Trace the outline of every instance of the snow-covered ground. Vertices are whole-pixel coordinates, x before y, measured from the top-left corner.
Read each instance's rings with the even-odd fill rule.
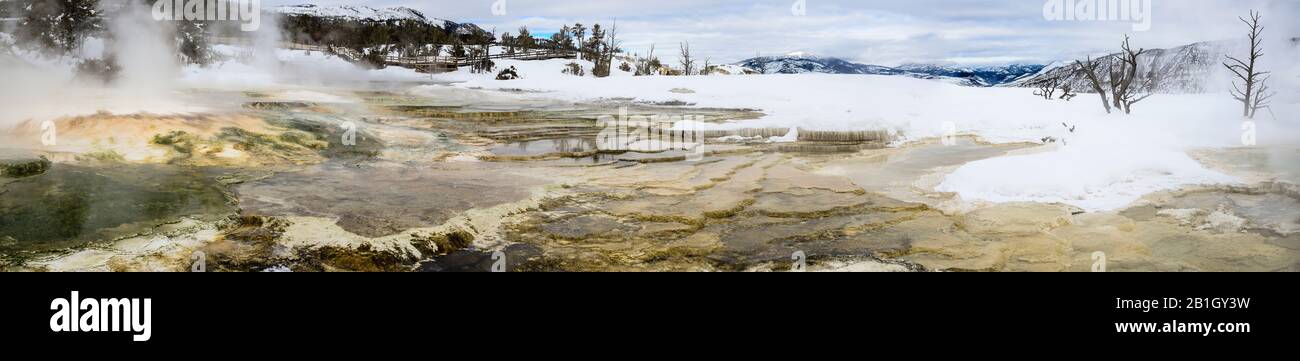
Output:
[[[771,127],[799,127],[816,130],[853,130],[890,129],[905,141],[944,136],[949,128],[960,134],[971,134],[991,142],[1041,142],[1046,136],[1062,140],[1055,149],[1031,155],[1012,156],[970,163],[953,172],[937,190],[959,193],[965,200],[1058,202],[1071,204],[1095,212],[1122,208],[1144,194],[1193,184],[1232,183],[1234,178],[1205,168],[1185,153],[1192,148],[1242,146],[1247,127],[1240,116],[1240,105],[1224,94],[1158,95],[1135,105],[1134,115],[1106,114],[1096,94],[1081,94],[1072,101],[1049,101],[1034,96],[1029,88],[970,88],[934,81],[888,76],[810,74],[733,76],[633,77],[622,74],[603,79],[569,76],[559,72],[566,60],[524,62],[503,60],[497,66],[516,66],[522,79],[498,82],[489,75],[464,71],[438,75],[434,79],[457,82],[457,87],[491,89],[524,89],[542,93],[516,95],[581,101],[608,98],[628,98],[651,102],[680,101],[706,107],[753,108],[767,114],[764,118],[711,126],[721,128]],[[1300,124],[1294,116],[1256,121],[1256,136],[1260,145],[1297,144]],[[1277,104],[1274,114],[1295,114],[1298,104]]]

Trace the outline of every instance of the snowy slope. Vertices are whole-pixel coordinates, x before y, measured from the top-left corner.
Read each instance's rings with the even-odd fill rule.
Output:
[[[1200,93],[1215,92],[1223,90],[1210,83],[1215,79],[1214,75],[1225,55],[1235,47],[1231,44],[1222,42],[1202,42],[1168,49],[1149,49],[1138,58],[1140,73],[1155,75],[1155,84],[1154,91],[1158,93]],[[1036,82],[1061,76],[1071,88],[1077,91],[1086,91],[1091,89],[1091,84],[1073,60],[1056,64],[1033,76],[1008,84],[1008,86],[1031,87]],[[1095,58],[1103,58],[1098,74],[1103,77],[1110,65],[1116,63],[1115,54]]]

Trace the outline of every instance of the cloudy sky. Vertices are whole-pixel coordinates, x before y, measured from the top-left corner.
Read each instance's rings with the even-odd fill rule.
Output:
[[[609,24],[617,20],[625,50],[643,53],[654,43],[660,56],[671,59],[680,41],[689,41],[697,58],[710,58],[714,63],[738,61],[758,55],[776,55],[799,51],[825,56],[833,56],[870,64],[895,65],[912,62],[951,62],[972,64],[1039,63],[1117,49],[1125,34],[1132,35],[1135,47],[1157,48],[1182,45],[1194,42],[1239,37],[1245,33],[1236,17],[1252,9],[1264,9],[1269,31],[1300,36],[1293,16],[1300,13],[1300,1],[1286,0],[1099,0],[1105,8],[1109,2],[1150,1],[1150,31],[1134,31],[1134,21],[1048,21],[1044,16],[1045,0],[804,0],[805,12],[797,12],[796,0],[282,0],[264,0],[264,6],[302,3],[363,5],[375,7],[404,6],[417,9],[429,16],[474,23],[499,32],[515,32],[525,24],[533,33],[550,33],[572,22]],[[505,15],[494,14],[492,9],[495,2],[504,3]],[[1098,0],[1054,0],[1080,2]]]

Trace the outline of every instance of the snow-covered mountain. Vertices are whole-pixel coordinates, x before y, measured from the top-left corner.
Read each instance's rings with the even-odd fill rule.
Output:
[[[736,64],[767,74],[790,74],[813,73],[844,74],[891,75],[948,81],[957,84],[971,86],[993,86],[1015,81],[1037,73],[1042,69],[1043,65],[1014,65],[994,67],[969,67],[923,64],[911,64],[898,67],[890,67],[855,63],[832,57],[820,57],[799,53],[794,53],[783,56],[756,57]]]
[[[342,18],[377,21],[404,20],[428,21],[427,17],[417,10],[404,7],[396,7],[380,9],[364,6],[341,5],[324,7],[312,4],[304,4],[300,5],[275,6],[272,10],[280,14],[295,15],[306,15],[319,17]]]
[[[994,86],[1013,82],[1036,74],[1043,69],[1044,65],[1030,64],[1015,64],[1003,66],[993,66],[967,67],[955,65],[909,64],[896,68],[908,73],[918,75],[927,75],[937,77],[964,79],[974,86]]]
[[[391,7],[378,9],[367,6],[339,5],[333,6],[322,6],[311,4],[274,6],[269,11],[286,16],[303,16],[360,21],[386,22],[393,21],[416,21],[436,26],[463,35],[475,33],[484,31],[474,24],[453,22],[453,21],[429,17],[417,10],[405,7]]]
[[[1203,93],[1218,89],[1208,84],[1212,76],[1211,72],[1220,68],[1225,55],[1232,53],[1237,46],[1227,42],[1202,42],[1168,49],[1148,49],[1138,59],[1139,71],[1142,75],[1154,77],[1153,91],[1157,93]],[[1063,79],[1063,84],[1078,92],[1088,92],[1092,90],[1090,82],[1074,61],[1053,63],[1033,76],[1007,84],[1007,86],[1032,87],[1043,81],[1058,78]],[[1104,83],[1110,66],[1117,62],[1116,54],[1102,57],[1097,73]]]
[[[871,65],[858,64],[831,57],[820,57],[800,52],[779,56],[757,57],[737,63],[737,65],[756,70],[764,74],[791,74],[814,73],[896,75],[902,74],[902,72],[891,68]]]

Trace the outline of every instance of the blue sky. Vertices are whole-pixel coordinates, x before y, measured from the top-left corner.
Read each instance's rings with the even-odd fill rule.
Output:
[[[671,59],[680,41],[689,41],[696,57],[711,58],[714,63],[739,61],[757,55],[775,55],[798,51],[880,65],[896,65],[912,62],[952,62],[970,64],[1042,63],[1116,49],[1126,33],[1132,35],[1135,46],[1153,48],[1238,37],[1242,32],[1236,17],[1253,8],[1265,10],[1265,21],[1273,31],[1300,35],[1293,16],[1300,13],[1300,1],[1280,0],[1144,0],[1152,3],[1150,31],[1134,31],[1131,21],[1048,21],[1043,16],[1045,0],[805,0],[806,14],[795,13],[795,0],[411,0],[264,0],[264,6],[302,3],[363,5],[375,7],[404,6],[417,9],[429,16],[474,23],[499,32],[517,32],[518,27],[527,25],[534,33],[552,33],[562,25],[576,22],[608,24],[617,20],[626,50],[642,53],[654,43],[660,56]],[[505,2],[505,15],[493,15],[492,6],[497,1]]]

